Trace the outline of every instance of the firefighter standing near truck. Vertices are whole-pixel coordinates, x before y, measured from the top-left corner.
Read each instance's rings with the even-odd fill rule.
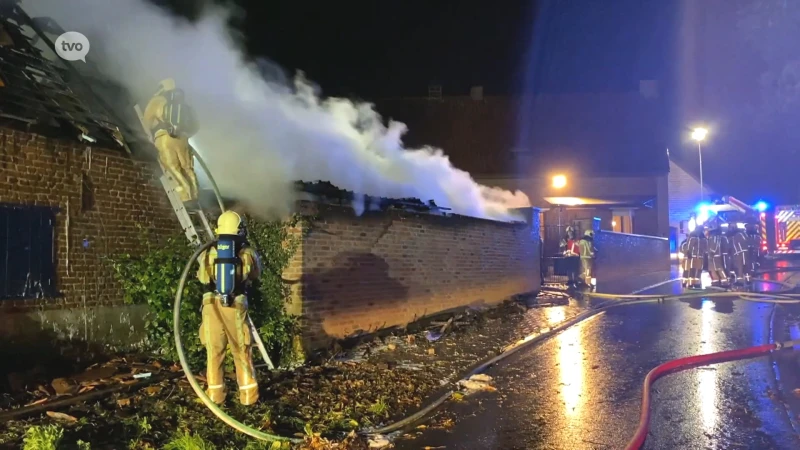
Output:
[[[759,227],[755,224],[750,223],[746,225],[746,231],[748,235],[750,260],[748,264],[748,269],[751,273],[751,275],[755,275],[755,271],[759,268],[762,255],[761,246],[761,239]]]
[[[565,238],[560,241],[560,249],[565,259],[568,279],[568,286],[573,287],[576,285],[580,264],[579,255],[580,252],[578,242],[575,235],[575,229],[571,226],[567,226],[565,233]]]
[[[684,257],[688,260],[688,276],[687,287],[697,288],[701,286],[701,276],[704,264],[705,253],[707,249],[706,242],[702,227],[698,226],[695,230],[690,233],[687,242],[687,252]]]
[[[581,268],[580,281],[587,286],[593,286],[591,281],[594,276],[594,262],[596,251],[594,244],[594,231],[590,230],[586,230],[583,236],[578,243],[579,249]]]
[[[248,291],[252,282],[258,279],[262,271],[258,254],[247,244],[245,223],[237,213],[228,211],[219,216],[216,233],[218,237],[217,244],[199,256],[200,266],[197,276],[207,291],[203,296],[202,321],[200,329],[200,339],[207,351],[207,395],[217,404],[223,403],[226,396],[223,367],[227,347],[230,347],[235,365],[240,404],[252,406],[258,399],[258,389],[252,357],[252,335],[247,323],[248,305]]]
[[[750,253],[750,240],[745,230],[746,229],[738,228],[732,237],[733,257],[733,265],[737,280],[749,281],[750,275],[749,267],[752,260]]]
[[[682,241],[679,246],[680,262],[681,275],[682,279],[682,283],[683,287],[689,287],[690,268],[689,249],[689,241],[688,237]]]
[[[166,79],[161,81],[156,92],[149,101],[143,114],[143,121],[152,138],[159,155],[159,160],[165,171],[173,177],[178,185],[176,189],[182,201],[187,202],[196,200],[198,195],[198,185],[189,140],[198,130],[198,124],[192,108],[187,105],[185,101],[183,91],[177,88],[174,79]]]
[[[721,286],[727,279],[724,263],[723,237],[721,230],[718,226],[705,230],[708,246],[708,271],[712,278],[712,282]]]

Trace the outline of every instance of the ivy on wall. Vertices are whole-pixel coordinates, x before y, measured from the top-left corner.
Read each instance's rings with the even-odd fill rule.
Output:
[[[177,360],[173,331],[173,310],[178,281],[184,267],[194,250],[182,234],[166,238],[140,227],[140,244],[143,251],[139,254],[122,253],[109,259],[116,278],[121,286],[126,304],[148,304],[149,312],[145,325],[148,345],[151,350],[166,358]],[[281,277],[300,244],[300,237],[292,234],[290,229],[300,223],[298,215],[285,221],[263,222],[246,216],[249,243],[260,254],[263,270],[260,279],[254,283],[249,302],[251,316],[274,363],[292,364],[303,358],[296,339],[299,330],[298,318],[287,313],[285,307],[290,298],[290,288]],[[197,267],[196,263],[185,286],[181,315],[181,327],[186,354],[193,367],[201,367],[205,361],[205,350],[199,340],[198,333],[201,320],[201,300],[203,289],[194,276]]]

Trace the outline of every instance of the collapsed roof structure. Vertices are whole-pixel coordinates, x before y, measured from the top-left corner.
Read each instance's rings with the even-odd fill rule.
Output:
[[[50,17],[30,17],[22,7],[19,0],[0,0],[0,126],[28,131],[50,137],[75,140],[108,148],[118,148],[140,158],[151,159],[157,154],[143,130],[134,109],[135,102],[124,88],[103,76],[94,64],[68,62],[58,57],[53,50],[55,39],[66,31]],[[294,184],[297,190],[311,196],[316,201],[330,204],[351,205],[355,202],[363,202],[365,210],[402,209],[439,215],[448,209],[439,207],[431,200],[426,203],[418,199],[394,199],[364,196],[340,189],[326,181],[298,181]]]

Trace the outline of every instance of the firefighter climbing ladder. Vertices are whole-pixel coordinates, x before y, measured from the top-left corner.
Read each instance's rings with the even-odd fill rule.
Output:
[[[214,239],[215,235],[200,204],[199,199],[193,203],[197,208],[189,211],[177,192],[178,183],[159,162],[163,173],[160,180],[178,220],[190,244],[197,248],[204,243],[197,231],[198,226],[193,218],[197,218],[208,237],[209,241]],[[248,324],[253,338],[265,363],[270,370],[274,370],[274,365],[269,357],[264,344],[252,320],[248,314]],[[192,149],[193,156],[198,162],[213,184],[221,212],[225,210],[217,188],[210,172],[198,154]],[[143,118],[142,111],[138,104],[134,107],[146,136],[151,137]]]
[[[214,239],[214,233],[198,201],[196,203],[197,209],[191,211],[186,208],[186,204],[181,200],[177,189],[179,185],[176,181],[163,166],[159,161],[162,170],[161,183],[169,199],[170,203],[189,242],[194,246],[198,246],[202,244],[203,240],[199,236],[194,218],[198,219],[209,240]],[[135,109],[145,131],[148,137],[150,136],[143,120],[143,115],[140,107],[135,105]]]

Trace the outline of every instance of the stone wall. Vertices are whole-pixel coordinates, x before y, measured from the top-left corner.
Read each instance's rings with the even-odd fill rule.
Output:
[[[294,311],[305,318],[307,340],[312,346],[361,331],[366,332],[407,323],[421,317],[446,310],[473,305],[493,305],[519,294],[535,292],[540,288],[538,224],[504,223],[459,216],[435,216],[402,212],[368,213],[358,218],[349,207],[315,206],[315,219],[306,233],[300,249],[286,275],[298,277],[293,304]]]
[[[11,347],[17,338],[27,340],[33,333],[43,339],[49,337],[117,345],[136,345],[143,337],[141,326],[142,313],[135,308],[123,307],[120,287],[115,283],[105,258],[116,254],[141,251],[138,226],[169,234],[179,233],[180,228],[157,177],[161,169],[151,163],[133,160],[124,150],[108,150],[6,129],[0,129],[0,203],[11,205],[34,205],[55,208],[54,241],[57,297],[53,298],[25,299],[0,299],[0,338]]]

